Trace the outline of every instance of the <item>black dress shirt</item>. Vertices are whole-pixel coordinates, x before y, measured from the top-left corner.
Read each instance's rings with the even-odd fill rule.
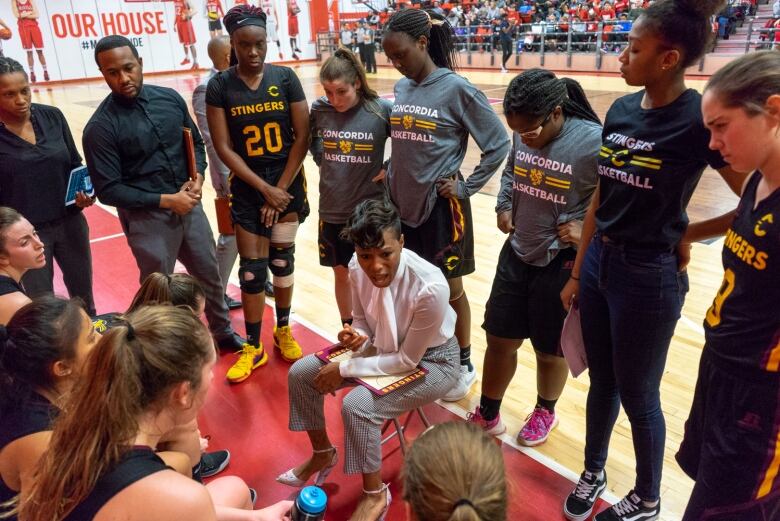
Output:
[[[0,205],[12,207],[24,215],[33,225],[38,226],[61,219],[69,212],[78,212],[79,208],[74,205],[65,209],[65,195],[71,169],[81,165],[82,161],[65,118],[61,111],[55,107],[33,103],[31,107],[31,119],[37,144],[32,144],[13,133],[0,122]]]
[[[207,165],[203,141],[182,97],[172,89],[145,84],[136,98],[130,102],[111,93],[100,105],[84,129],[83,146],[91,178],[98,197],[103,203],[121,208],[159,208],[160,194],[176,194],[189,179],[182,133],[183,126],[192,129],[198,173],[203,174]]]

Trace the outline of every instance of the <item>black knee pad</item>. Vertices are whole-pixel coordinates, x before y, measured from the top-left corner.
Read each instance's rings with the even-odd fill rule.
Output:
[[[240,257],[239,266],[239,278],[241,291],[248,294],[259,294],[264,291],[267,278],[267,271],[269,262],[269,258],[250,258]]]
[[[269,252],[269,267],[272,274],[277,277],[282,277],[292,275],[294,272],[294,260],[295,246],[293,245],[289,247],[277,247],[271,246]]]

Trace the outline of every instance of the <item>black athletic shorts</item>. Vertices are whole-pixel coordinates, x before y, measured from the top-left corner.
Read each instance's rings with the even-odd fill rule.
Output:
[[[348,267],[350,261],[355,251],[353,243],[338,236],[347,223],[336,224],[319,220],[318,242],[320,265],[324,266],[333,267],[339,266]]]
[[[684,438],[676,457],[682,470],[696,482],[683,518],[684,521],[747,521],[780,519],[780,417],[779,400],[780,380],[776,374],[757,375],[752,378],[737,375],[714,363],[705,344],[701,359],[692,407],[685,425]]]
[[[403,224],[404,246],[413,251],[429,262],[440,268],[446,278],[455,278],[467,275],[475,271],[473,225],[469,198],[462,199],[438,197],[433,209],[427,220],[416,228]]]
[[[271,237],[271,229],[260,222],[260,210],[265,203],[263,195],[231,172],[229,177],[231,218],[234,224],[240,226],[248,232],[265,237]],[[293,213],[298,213],[299,222],[303,223],[310,210],[307,195],[307,188],[304,170],[302,166],[300,171],[286,191],[294,197],[280,217]],[[275,186],[284,169],[273,172],[267,172],[261,177],[268,183]]]
[[[490,295],[486,305],[485,318],[482,327],[487,333],[501,338],[516,339],[530,339],[535,350],[542,353],[560,356],[560,335],[566,314],[560,299],[560,293],[570,276],[576,254],[573,248],[562,249],[547,266],[541,267],[525,263],[517,256],[507,239],[499,255],[496,271]]]
[[[217,20],[209,20],[208,23],[208,27],[209,31],[213,31],[222,30],[222,26],[221,22],[219,18],[215,19]]]

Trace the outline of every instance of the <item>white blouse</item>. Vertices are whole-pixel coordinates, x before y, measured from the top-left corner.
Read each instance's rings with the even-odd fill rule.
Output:
[[[352,287],[353,329],[369,339],[359,351],[363,351],[373,345],[378,353],[374,356],[355,357],[340,362],[340,374],[344,377],[375,376],[402,373],[414,369],[419,363],[427,349],[444,344],[454,335],[456,314],[449,304],[449,285],[440,270],[411,251],[403,248],[398,269],[392,282],[387,288],[377,288],[358,264],[357,258],[354,254],[349,266]]]

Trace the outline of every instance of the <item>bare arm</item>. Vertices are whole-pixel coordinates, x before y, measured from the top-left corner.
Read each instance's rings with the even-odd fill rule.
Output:
[[[580,243],[570,277],[566,284],[561,292],[561,299],[563,307],[568,311],[573,297],[576,301],[579,289],[579,280],[582,266],[586,252],[596,230],[596,223],[595,214],[600,202],[600,185],[597,185],[583,221]]]
[[[31,299],[21,292],[14,292],[1,296],[0,297],[0,324],[6,325],[18,310],[25,305],[31,302]]]

